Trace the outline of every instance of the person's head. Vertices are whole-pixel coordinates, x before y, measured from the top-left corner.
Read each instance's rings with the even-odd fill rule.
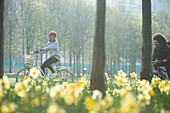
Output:
[[[50,31],[49,34],[49,41],[54,42],[56,37],[56,32],[54,31]]]
[[[159,48],[160,46],[167,43],[167,39],[160,33],[157,33],[153,35],[152,40],[153,38],[153,42],[155,46],[155,47]]]

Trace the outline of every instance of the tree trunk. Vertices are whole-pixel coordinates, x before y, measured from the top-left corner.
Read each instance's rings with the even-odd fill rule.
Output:
[[[12,49],[11,51],[12,47],[12,20],[10,20],[10,31],[9,44],[9,73],[13,72],[12,71]]]
[[[96,90],[96,89],[100,91],[101,91],[104,95],[106,90],[105,81],[104,71],[105,69],[105,13],[106,1],[104,0],[97,0],[97,8],[96,27],[95,36],[94,40],[93,55],[92,69],[91,76],[91,90]]]
[[[111,74],[113,77],[114,72],[113,74],[113,58],[111,61]]]
[[[89,68],[88,73],[90,76],[91,68],[91,56],[90,52],[91,48],[90,50],[90,44],[89,46]]]
[[[75,60],[76,60],[75,55],[75,53],[73,53],[74,61],[73,68],[73,73],[76,74],[75,68],[76,66],[75,65],[76,61]]]
[[[118,48],[117,53],[117,58],[118,70],[120,70],[120,53]]]
[[[84,51],[82,49],[82,71],[83,77],[85,73],[86,74],[85,72],[84,74]]]
[[[142,17],[143,19],[142,34],[143,38],[142,53],[142,67],[140,79],[148,79],[149,74],[153,73],[152,72],[151,58],[152,50],[152,42],[151,33],[152,35],[151,28],[151,0],[142,0],[142,15],[143,13]]]
[[[76,64],[77,62],[76,66],[77,64],[76,70],[77,68],[77,76],[80,77],[80,57],[76,57]]]
[[[131,59],[131,69],[130,73],[133,72],[133,67],[134,69],[133,64],[133,56],[129,59]]]
[[[29,43],[28,32],[26,34],[27,39],[26,37],[26,53],[29,54],[30,54],[30,47]],[[27,29],[27,31],[28,31],[28,30]]]
[[[134,62],[134,72],[136,72],[136,48],[134,54],[134,60],[133,58]]]
[[[109,69],[109,62],[108,64],[109,60],[110,59],[106,60],[105,68],[105,72],[108,73]]]
[[[64,44],[64,66],[66,66],[66,54],[65,43]]]
[[[73,72],[72,62],[72,58],[71,49],[69,49],[69,68],[70,66]]]
[[[125,57],[126,60],[125,71],[127,74],[127,69],[128,63],[127,65],[128,61],[127,54],[127,49],[126,51],[126,56],[125,54],[126,58]]]
[[[131,70],[131,58],[129,54],[129,73],[127,74],[130,74]]]
[[[26,55],[25,54],[25,39],[24,35],[25,29],[24,31],[25,27],[23,27],[22,30],[22,50],[23,56]],[[23,6],[24,7],[22,3],[21,4],[21,9],[23,11],[22,14],[21,15],[22,19],[24,19],[24,15],[23,13],[24,11],[23,10]],[[24,61],[24,57],[23,57],[23,63]],[[24,66],[25,68],[25,65]]]
[[[4,68],[4,63],[3,65],[4,59],[4,39],[3,28],[4,28],[3,24],[4,10],[4,0],[0,0],[0,78],[4,77],[3,76]]]
[[[114,68],[113,73],[116,74],[117,68],[116,60],[116,56],[114,54]]]
[[[125,60],[124,56],[125,52],[124,45],[123,47],[123,62],[122,67],[123,65],[123,70],[125,73]]]

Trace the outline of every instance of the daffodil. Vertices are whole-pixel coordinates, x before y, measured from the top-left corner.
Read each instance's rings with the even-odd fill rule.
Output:
[[[27,94],[22,84],[20,83],[16,83],[15,86],[14,91],[15,91],[17,95],[21,97],[25,100],[27,99]]]
[[[121,76],[125,73],[121,70],[119,70],[118,73],[119,76]]]
[[[106,95],[102,101],[99,101],[99,105],[100,104],[103,111],[106,110],[113,105],[113,97],[109,96],[111,95]]]
[[[135,97],[132,93],[128,93],[125,97],[121,98],[120,107],[118,110],[118,113],[139,113],[140,112],[140,108],[138,103]]]
[[[34,100],[34,104],[38,106],[40,102],[39,100],[40,99],[36,97]]]
[[[14,113],[16,110],[17,105],[15,103],[11,102],[12,103],[8,103],[9,112],[12,113]]]
[[[41,79],[39,78],[37,78],[37,82],[41,82]]]
[[[143,85],[143,82],[139,80],[136,82],[136,86],[138,86],[138,87]]]
[[[102,93],[98,90],[93,90],[93,93],[92,98],[95,100],[101,100],[102,98]]]
[[[114,78],[118,77],[116,76],[118,75],[114,74]]]
[[[159,88],[161,92],[163,92],[167,93],[167,96],[169,94],[170,90],[170,83],[168,81],[164,80],[162,80],[159,85]]]
[[[71,95],[72,91],[71,89],[65,89],[63,93],[62,94],[63,97],[65,102],[67,105],[71,105],[71,104],[75,103],[74,98],[74,91],[73,94],[72,93]]]
[[[125,97],[126,96],[128,92],[126,88],[122,88],[120,91],[120,97]]]
[[[131,76],[132,77],[136,79],[137,79],[138,75],[137,77],[137,73],[134,72],[130,74]]]
[[[58,81],[59,80],[56,76],[54,79],[54,81]]]
[[[16,104],[12,102],[9,102],[9,104],[6,100],[5,102],[3,102],[1,106],[1,111],[0,109],[1,113],[14,113],[16,109]]]
[[[25,76],[23,80],[23,81],[30,82],[30,80],[31,80],[29,76]]]
[[[22,83],[22,87],[28,92],[30,88],[28,84],[28,81],[23,81]]]
[[[36,86],[35,89],[38,93],[39,92],[41,91],[41,86]]]
[[[61,90],[62,92],[61,87],[62,86],[57,85],[59,86],[52,87],[50,88],[50,92],[49,93],[52,98],[59,98],[61,94]]]
[[[39,77],[40,73],[40,71],[39,70],[35,68],[31,68],[30,71],[29,75],[33,77],[34,79],[38,77]]]
[[[138,100],[143,104],[149,105],[150,103],[151,96],[149,94],[147,95],[142,94],[138,94]]]
[[[128,79],[127,78],[118,76],[116,79],[117,85],[119,86],[123,85],[121,86],[129,85]]]
[[[2,104],[1,107],[1,112],[4,113],[9,113],[10,111],[9,112],[9,108],[6,104]]]
[[[3,89],[1,85],[0,86],[0,101],[4,95],[3,93]]]
[[[83,89],[86,85],[87,87],[88,81],[85,77],[84,77],[82,77],[78,82],[78,86]]]
[[[51,103],[49,107],[48,107],[46,112],[49,113],[66,113],[66,110],[62,108],[58,105],[54,103],[52,103],[52,105]]]
[[[99,103],[96,99],[95,101],[91,96],[87,97],[86,96],[85,104],[86,108],[87,108],[89,113],[98,113],[101,108],[100,109]]]
[[[82,93],[82,88],[79,88],[79,87],[78,83],[70,83],[68,87],[65,89],[64,90],[62,93],[62,97],[63,97],[66,104],[70,105],[74,103],[76,104],[79,100]]]
[[[58,105],[53,103],[53,104],[50,105],[47,109],[47,113],[59,113],[59,106]]]
[[[68,87],[68,85],[69,87],[68,82],[63,82],[62,85],[62,89],[64,89]]]
[[[9,89],[10,87],[10,83],[8,78],[5,74],[3,77],[3,86],[5,89]]]
[[[120,94],[120,90],[119,90],[115,88],[113,92],[113,96],[114,95],[118,96]]]
[[[44,80],[42,84],[43,86],[47,86],[48,85],[48,81]]]
[[[31,83],[31,85],[36,85],[36,81],[34,80],[32,80]]]

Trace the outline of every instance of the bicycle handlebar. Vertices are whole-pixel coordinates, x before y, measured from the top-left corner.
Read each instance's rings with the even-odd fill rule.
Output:
[[[164,61],[162,60],[156,60],[151,63],[154,65],[158,65]]]
[[[33,51],[34,54],[37,54],[41,51],[35,50],[37,51]]]

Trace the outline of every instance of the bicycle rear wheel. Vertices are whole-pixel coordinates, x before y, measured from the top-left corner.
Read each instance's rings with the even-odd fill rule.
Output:
[[[24,77],[29,75],[29,73],[30,67],[23,67],[25,68],[20,69],[17,74],[16,77],[16,82],[19,82],[23,81]]]
[[[166,73],[164,72],[160,69],[159,71],[160,77],[163,81],[164,80],[166,79]]]
[[[59,69],[57,72],[59,76],[60,76],[62,80],[69,82],[73,82],[74,80],[74,75],[70,70],[66,68],[61,68],[63,69]]]

